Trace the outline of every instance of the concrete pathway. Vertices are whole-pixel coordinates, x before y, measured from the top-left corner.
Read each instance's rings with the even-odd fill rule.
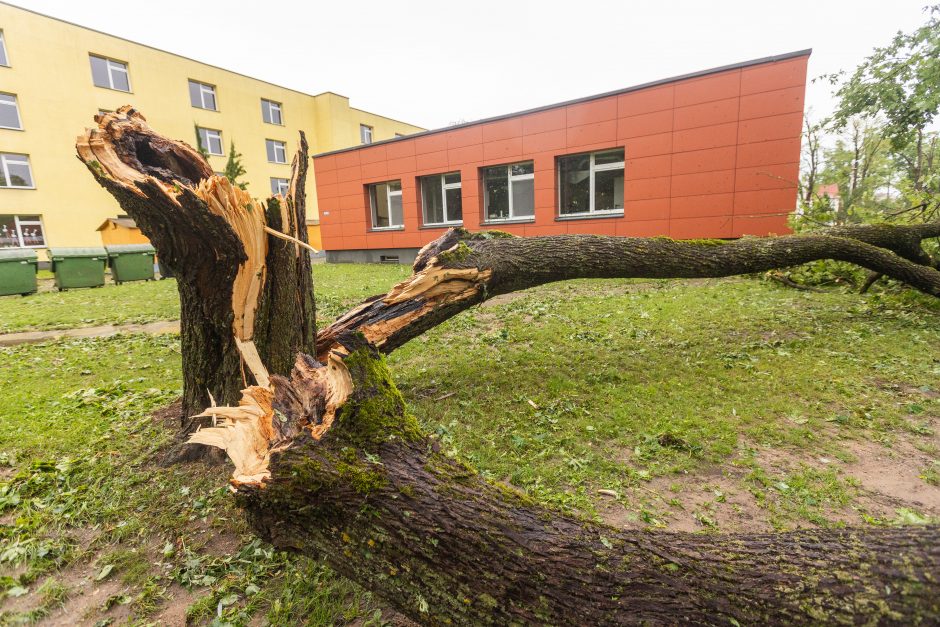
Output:
[[[169,333],[178,333],[180,329],[180,321],[160,321],[144,324],[108,325],[68,329],[41,331],[33,331],[4,334],[0,334],[0,346],[12,346],[21,344],[42,342],[65,338],[106,337],[122,333],[150,333],[154,334]]]

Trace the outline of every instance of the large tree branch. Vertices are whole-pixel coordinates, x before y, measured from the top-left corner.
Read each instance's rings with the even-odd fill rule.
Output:
[[[578,278],[704,278],[754,273],[825,258],[850,262],[904,282],[928,294],[940,297],[940,271],[896,255],[880,245],[901,249],[913,254],[913,242],[940,233],[940,224],[911,227],[849,227],[821,235],[806,235],[770,238],[747,238],[735,241],[678,241],[665,238],[628,238],[582,235],[517,238],[496,232],[470,233],[462,229],[453,229],[424,249],[415,262],[415,273],[383,296],[374,297],[338,319],[318,334],[318,354],[323,355],[342,335],[357,331],[386,353],[464,310],[494,296],[547,283]]]

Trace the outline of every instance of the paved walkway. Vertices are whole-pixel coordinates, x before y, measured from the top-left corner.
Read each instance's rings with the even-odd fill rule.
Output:
[[[105,337],[123,333],[150,333],[154,334],[169,333],[178,333],[180,329],[180,321],[161,321],[143,324],[109,325],[68,329],[0,334],[0,346],[12,346],[22,344],[43,342],[63,338]]]

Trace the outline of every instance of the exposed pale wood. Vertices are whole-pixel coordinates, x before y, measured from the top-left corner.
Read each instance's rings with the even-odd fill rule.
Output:
[[[284,240],[289,241],[314,253],[318,253],[319,251],[307,243],[300,240],[295,237],[286,234],[266,226],[265,225],[264,231],[271,235]]]

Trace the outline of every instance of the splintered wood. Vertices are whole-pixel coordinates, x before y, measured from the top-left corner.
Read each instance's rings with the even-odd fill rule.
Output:
[[[213,417],[215,426],[201,429],[190,436],[189,442],[217,447],[224,450],[235,466],[231,479],[232,487],[249,485],[262,486],[270,476],[269,466],[271,454],[289,447],[292,441],[280,439],[274,423],[275,411],[274,407],[275,395],[274,389],[252,386],[242,390],[242,397],[237,407],[209,407],[200,416]],[[344,353],[339,350],[330,356],[326,364],[311,365],[301,356],[296,361],[290,383],[299,393],[315,394],[324,401],[322,414],[317,424],[309,423],[299,425],[315,439],[322,437],[330,428],[340,407],[345,403],[353,389],[352,378],[342,359]],[[293,416],[291,420],[306,418]]]
[[[227,178],[215,176],[200,182],[194,193],[205,202],[211,211],[226,220],[242,243],[247,259],[239,267],[232,286],[233,332],[240,354],[259,385],[265,387],[270,385],[269,375],[259,356],[252,340],[254,331],[255,317],[266,273],[267,239],[265,231],[264,213],[262,207],[243,190],[231,184]]]
[[[89,129],[75,141],[79,157],[100,175],[108,178],[137,196],[146,197],[136,184],[147,180],[172,203],[181,206],[178,199],[186,186],[179,183],[168,183],[138,170],[140,163],[132,148],[121,141],[129,133],[159,145],[165,167],[186,161],[200,178],[195,188],[186,188],[205,202],[211,212],[223,218],[231,227],[242,244],[247,259],[238,269],[232,288],[233,332],[240,354],[260,386],[270,386],[269,376],[252,341],[256,312],[266,272],[267,239],[263,207],[243,190],[233,185],[224,177],[214,176],[209,166],[193,148],[185,143],[160,137],[149,127],[144,116],[126,104],[114,112],[97,115],[98,128]]]
[[[375,322],[368,322],[368,314],[362,313],[374,306],[371,301],[357,307],[332,324],[325,332],[330,334],[334,328],[341,328],[352,325],[358,331],[374,346],[381,347],[389,337],[435,310],[453,303],[477,296],[482,286],[486,284],[492,275],[492,270],[480,270],[476,268],[450,269],[441,267],[439,257],[433,257],[425,268],[394,286],[381,300],[387,307],[410,301],[420,305],[401,315],[390,317],[381,317]],[[363,321],[356,319],[363,314]],[[455,246],[445,252],[456,250]]]

